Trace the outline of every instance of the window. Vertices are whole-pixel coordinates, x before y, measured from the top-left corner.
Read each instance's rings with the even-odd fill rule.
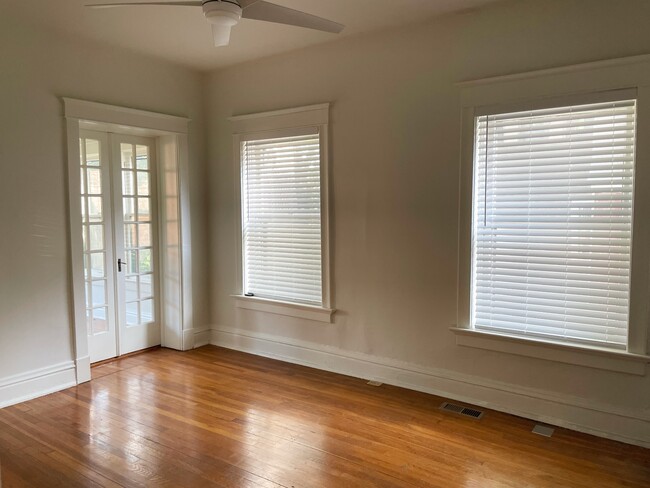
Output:
[[[457,345],[643,376],[650,361],[648,313],[650,290],[650,191],[650,147],[646,136],[650,127],[650,60],[646,57],[630,57],[459,83],[462,121],[459,224],[458,298],[457,323],[452,329]]]
[[[328,165],[327,148],[329,116],[329,103],[250,115],[232,117],[235,149],[239,166],[241,206],[238,210],[241,223],[239,290],[234,296],[237,307],[246,309],[330,323],[334,310],[330,308],[328,217]]]
[[[306,134],[245,141],[241,142],[242,180],[242,229],[244,273],[244,295],[322,306],[321,159],[319,131],[310,131]]]
[[[472,329],[530,337],[545,338],[570,343],[580,343],[615,349],[626,349],[628,341],[636,120],[636,100],[630,99],[507,113],[498,113],[475,117],[470,322]]]

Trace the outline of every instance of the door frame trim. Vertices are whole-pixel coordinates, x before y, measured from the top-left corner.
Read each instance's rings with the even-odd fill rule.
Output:
[[[181,350],[188,350],[194,347],[192,300],[190,204],[189,191],[189,160],[188,131],[191,120],[188,118],[69,98],[62,98],[66,128],[67,155],[70,252],[70,274],[72,337],[75,353],[75,364],[77,384],[89,381],[91,377],[87,330],[85,322],[85,295],[83,273],[83,250],[81,220],[79,161],[79,137],[81,129],[86,129],[155,138],[159,168],[166,168],[158,171],[159,205],[159,228],[166,227],[164,206],[167,187],[175,194],[178,218],[174,221],[177,228],[176,242],[170,244],[166,241],[169,236],[164,232],[160,233],[160,245],[162,259],[160,261],[162,324],[161,346]],[[176,316],[166,319],[165,303],[174,294]],[[162,256],[163,251],[173,248],[170,252],[178,254],[178,261],[175,266]],[[162,179],[172,171],[175,181],[173,185],[162,185]]]

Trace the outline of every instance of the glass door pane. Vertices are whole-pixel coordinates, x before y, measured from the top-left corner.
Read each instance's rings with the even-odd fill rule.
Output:
[[[119,157],[115,163],[116,209],[116,251],[124,262],[118,281],[120,308],[120,329],[121,335],[120,350],[122,354],[136,350],[146,348],[160,343],[160,327],[158,318],[157,295],[157,267],[156,228],[155,175],[154,146],[150,139],[114,135],[114,151]]]
[[[91,363],[117,356],[117,344],[115,324],[113,275],[106,265],[113,260],[112,243],[112,234],[110,214],[110,185],[108,157],[108,142],[106,134],[82,131],[80,139],[80,164],[83,256],[86,301],[85,299],[87,330],[89,337],[89,350]]]
[[[151,199],[151,171],[149,147],[145,145],[120,143],[121,162],[124,245],[127,265],[125,272],[126,326],[155,322],[155,309],[153,301],[152,277],[155,269],[153,258]]]

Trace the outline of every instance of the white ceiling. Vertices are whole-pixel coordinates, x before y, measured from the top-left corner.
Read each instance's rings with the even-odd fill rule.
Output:
[[[295,27],[250,20],[245,20],[233,29],[230,47],[220,48],[213,47],[210,27],[199,7],[138,7],[103,9],[90,9],[83,6],[88,3],[111,3],[125,0],[1,0],[1,15],[14,15],[40,26],[62,32],[75,37],[113,45],[201,70],[209,70],[330,41],[342,37],[418,22],[437,15],[474,8],[498,0],[270,0],[274,3],[304,11],[345,24],[346,28],[340,36]]]

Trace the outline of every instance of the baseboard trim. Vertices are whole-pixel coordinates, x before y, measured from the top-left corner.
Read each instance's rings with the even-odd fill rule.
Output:
[[[76,367],[76,378],[77,384],[85,383],[91,380],[91,365],[89,356],[86,356],[76,359],[75,363]]]
[[[644,412],[631,411],[603,404],[595,404],[585,399],[503,383],[441,369],[428,368],[413,364],[325,346],[318,344],[248,331],[220,327],[212,329],[211,344],[240,351],[355,377],[378,381],[459,401],[606,438],[640,446],[650,448],[650,416]]]
[[[69,361],[47,367],[33,370],[28,372],[0,379],[0,408],[2,408],[68,388],[77,384],[75,362]]]
[[[187,351],[193,349],[195,346],[195,328],[185,329],[182,332],[182,350]]]
[[[202,347],[211,343],[211,339],[212,331],[211,329],[206,329],[204,330],[195,331],[194,336],[194,348]]]

